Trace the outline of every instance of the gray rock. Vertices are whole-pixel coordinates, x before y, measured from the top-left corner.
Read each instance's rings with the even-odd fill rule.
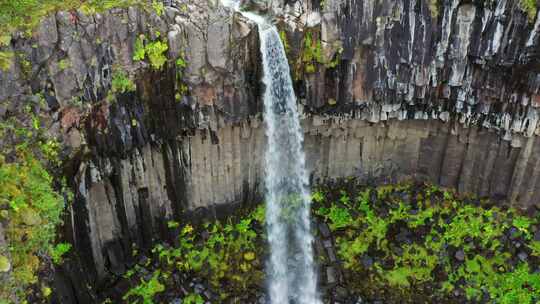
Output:
[[[227,70],[227,64],[229,56],[230,36],[230,27],[228,23],[224,20],[220,20],[209,25],[208,30],[208,39],[213,42],[207,45],[208,62],[212,67],[216,69]]]
[[[328,239],[327,240],[323,240],[323,244],[324,248],[329,248],[333,246],[332,240]]]
[[[336,269],[332,266],[328,267],[326,267],[326,278],[327,278],[326,282],[329,286],[330,285],[337,283],[338,278],[337,277],[337,273]]]
[[[374,262],[373,258],[368,255],[363,255],[361,258],[362,265],[366,268],[370,268],[372,267]]]
[[[459,261],[464,261],[465,259],[465,254],[463,250],[459,250],[455,253],[454,257]]]
[[[328,247],[330,248],[326,248],[328,258],[331,263],[333,263],[337,262],[337,258],[336,256],[334,247]]]
[[[322,222],[318,225],[322,238],[326,239],[330,237],[331,235],[330,229],[329,228],[327,224],[323,222]]]

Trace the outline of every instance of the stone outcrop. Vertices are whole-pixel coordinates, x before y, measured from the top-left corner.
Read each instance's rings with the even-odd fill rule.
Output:
[[[68,148],[66,172],[77,195],[66,218],[65,233],[80,253],[88,281],[94,287],[123,272],[130,263],[132,248],[149,248],[154,239],[170,239],[166,221],[183,217],[193,212],[217,217],[227,211],[229,204],[248,204],[260,201],[263,152],[265,148],[264,124],[261,119],[261,69],[256,26],[213,1],[177,0],[165,2],[164,14],[138,8],[116,9],[89,17],[79,12],[60,12],[45,19],[29,39],[17,35],[5,49],[18,53],[9,71],[0,71],[0,115],[3,119],[15,114],[35,93],[42,93],[47,105],[39,110],[50,118],[47,124],[51,135],[61,137]],[[516,0],[476,1],[441,0],[357,1],[290,1],[271,1],[270,10],[288,43],[291,64],[295,71],[295,86],[302,112],[309,166],[313,182],[352,175],[371,180],[418,178],[527,208],[540,204],[540,123],[540,17],[530,20]],[[134,43],[141,33],[151,40],[168,39],[168,61],[161,71],[152,70],[146,61],[133,61]],[[136,91],[116,95],[113,103],[107,102],[113,71],[124,70],[137,85]],[[305,68],[306,32],[310,34],[319,53],[314,72]],[[92,293],[75,287],[77,300],[85,304]],[[64,269],[73,284],[80,284],[80,274]],[[179,69],[174,63],[178,57],[184,59],[187,67]]]

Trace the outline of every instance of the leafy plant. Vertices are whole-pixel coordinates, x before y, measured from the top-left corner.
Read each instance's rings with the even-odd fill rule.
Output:
[[[144,60],[147,56],[149,60],[152,67],[157,70],[161,69],[167,60],[166,54],[165,53],[168,49],[168,44],[159,40],[151,41],[146,41],[145,35],[141,35],[135,40],[134,51],[133,61],[139,61]]]
[[[192,293],[190,294],[189,294],[183,299],[183,303],[188,304],[202,304],[204,303],[204,299],[198,294]]]
[[[71,250],[72,246],[71,244],[67,243],[60,243],[51,248],[50,254],[52,259],[55,264],[60,264],[62,261],[63,256]]]
[[[71,63],[69,59],[63,59],[58,62],[58,67],[60,71],[62,71],[70,67],[71,67]]]
[[[60,223],[60,215],[63,209],[63,199],[51,186],[52,178],[40,162],[23,145],[19,149],[20,162],[14,163],[7,163],[0,156],[0,205],[0,209],[6,210],[9,221],[6,230],[12,262],[13,274],[14,281],[3,284],[0,288],[0,298],[10,292],[8,288],[16,288],[20,290],[37,280],[36,272],[39,266],[39,260],[38,255],[49,248],[51,242],[55,237],[55,226]]]
[[[123,300],[127,300],[134,297],[138,300],[130,303],[139,303],[139,299],[142,298],[142,304],[154,304],[153,299],[155,295],[164,291],[166,287],[159,281],[160,271],[157,271],[153,273],[151,280],[146,281],[141,278],[141,283],[135,287],[131,289],[123,296]]]
[[[323,214],[330,220],[330,227],[332,230],[336,230],[344,228],[351,226],[354,222],[348,210],[344,208],[338,207],[336,205],[332,205],[329,209],[322,209]]]
[[[0,51],[0,70],[4,71],[8,71],[10,68],[12,64],[14,56],[14,53],[9,51]]]
[[[535,0],[520,0],[520,5],[522,9],[526,12],[529,20],[529,22],[534,22],[534,20],[535,20],[538,8],[537,7],[537,1]]]
[[[152,7],[158,16],[162,16],[164,12],[164,6],[162,2],[160,1],[153,0],[151,4],[152,6]]]
[[[117,70],[113,73],[111,85],[112,92],[117,93],[121,93],[132,92],[136,90],[136,86],[131,80],[125,72],[121,70]]]
[[[0,2],[0,33],[2,33],[2,41],[6,41],[12,32],[16,30],[23,30],[29,36],[33,28],[37,26],[42,19],[56,11],[62,10],[67,11],[74,9],[81,9],[81,11],[88,15],[106,11],[107,10],[118,7],[138,6],[145,7],[147,2],[140,0],[23,0],[6,0]]]

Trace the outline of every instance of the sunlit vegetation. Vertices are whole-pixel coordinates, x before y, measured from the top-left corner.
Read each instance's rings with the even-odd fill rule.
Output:
[[[538,2],[535,0],[520,0],[520,4],[522,8],[527,14],[529,20],[532,24],[536,18],[537,13],[538,9],[537,4]]]
[[[295,78],[299,79],[302,73],[311,74],[316,72],[318,66],[324,66],[325,68],[332,69],[336,67],[341,60],[341,55],[343,50],[341,46],[332,46],[335,50],[334,57],[330,60],[324,59],[322,40],[319,33],[315,31],[307,31],[304,36],[302,42],[302,46],[300,52],[300,57],[296,60],[295,69]],[[287,51],[288,47],[286,40],[286,33],[282,32],[280,35]]]
[[[180,102],[184,96],[188,93],[188,87],[184,80],[184,71],[187,66],[187,62],[186,62],[184,54],[182,52],[175,62],[176,72],[176,84],[175,82],[176,89],[175,98],[176,102]]]
[[[116,69],[112,75],[111,90],[114,93],[121,93],[132,92],[136,90],[136,86],[135,83],[131,80],[126,72]]]
[[[468,302],[511,303],[536,303],[540,298],[540,242],[536,240],[540,225],[538,218],[525,215],[511,208],[499,207],[473,197],[461,197],[450,191],[426,184],[405,184],[370,187],[357,186],[353,181],[345,181],[322,188],[312,194],[313,212],[318,221],[327,223],[334,237],[336,250],[345,275],[344,283],[347,290],[366,299],[377,299],[394,303],[463,303]],[[167,226],[178,233],[178,242],[176,246],[156,245],[152,251],[152,260],[131,269],[125,277],[135,284],[127,297],[147,303],[149,294],[154,304],[169,300],[178,288],[171,278],[180,273],[207,283],[219,297],[219,303],[240,302],[255,291],[260,290],[264,279],[265,238],[264,233],[264,207],[259,207],[255,211],[219,222],[208,222],[198,225],[170,221]],[[202,303],[206,300],[195,290],[187,290],[188,294],[175,293],[188,303]],[[160,284],[150,284],[148,275],[149,271]]]
[[[133,61],[141,61],[147,58],[150,62],[153,69],[160,70],[163,66],[167,60],[166,53],[168,49],[168,45],[165,39],[164,41],[159,40],[160,33],[158,31],[157,36],[159,38],[153,41],[147,39],[145,35],[141,34],[135,41],[134,50]]]
[[[51,0],[8,0],[0,2],[0,35],[7,35],[16,30],[21,30],[25,31],[29,34],[39,23],[45,17],[53,12],[62,10],[65,11],[79,9],[86,14],[93,14],[102,12],[117,7],[126,7],[140,4],[146,2],[142,0]]]
[[[411,303],[452,301],[463,302],[487,301],[497,303],[537,303],[540,299],[540,280],[538,252],[538,241],[533,240],[533,230],[538,231],[538,219],[520,215],[516,210],[497,207],[473,198],[459,198],[449,191],[432,186],[403,184],[396,186],[384,186],[353,193],[328,189],[317,193],[316,213],[323,217],[335,234],[338,251],[353,289],[364,295],[380,297],[382,292],[387,298]]]
[[[60,217],[64,209],[65,200],[58,190],[59,184],[54,181],[49,169],[59,165],[59,143],[54,139],[46,137],[42,129],[40,118],[29,109],[25,110],[26,119],[10,118],[0,124],[0,136],[13,144],[3,146],[0,152],[0,206],[0,218],[4,223],[4,232],[8,246],[0,250],[0,272],[9,272],[8,280],[0,285],[0,302],[10,300],[15,298],[24,299],[26,288],[38,281],[38,271],[43,263],[43,259],[52,254],[54,260],[60,261],[54,257],[54,253],[67,252],[66,248],[57,248],[53,246],[56,236],[56,228],[61,222]]]
[[[152,255],[159,268],[155,270],[151,281],[142,281],[131,289],[124,297],[144,303],[160,303],[166,301],[165,296],[160,296],[162,283],[168,289],[175,289],[170,279],[175,273],[184,273],[191,277],[203,278],[215,290],[220,292],[219,296],[222,302],[230,301],[240,303],[242,299],[257,290],[263,281],[263,238],[264,208],[260,207],[254,211],[240,218],[230,218],[224,221],[208,222],[195,226],[188,223],[182,225],[177,222],[169,222],[168,227],[178,232],[178,246],[173,247],[159,244],[152,249]],[[137,265],[125,274],[126,279],[137,282],[145,272],[146,265]],[[185,303],[203,303],[203,298],[194,291],[183,296]]]

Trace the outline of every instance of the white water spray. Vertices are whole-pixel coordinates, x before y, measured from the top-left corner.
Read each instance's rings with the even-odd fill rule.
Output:
[[[317,284],[312,247],[313,237],[311,233],[309,180],[305,166],[305,156],[302,146],[304,140],[286,54],[277,29],[263,17],[249,12],[240,12],[246,17],[257,23],[261,42],[260,50],[263,58],[264,76],[263,81],[266,87],[264,97],[264,113],[268,143],[265,155],[266,217],[268,239],[270,247],[270,256],[267,267],[269,299],[272,304],[296,303],[301,304],[321,304],[317,291]],[[238,0],[222,0],[224,4],[238,11],[240,5]]]

